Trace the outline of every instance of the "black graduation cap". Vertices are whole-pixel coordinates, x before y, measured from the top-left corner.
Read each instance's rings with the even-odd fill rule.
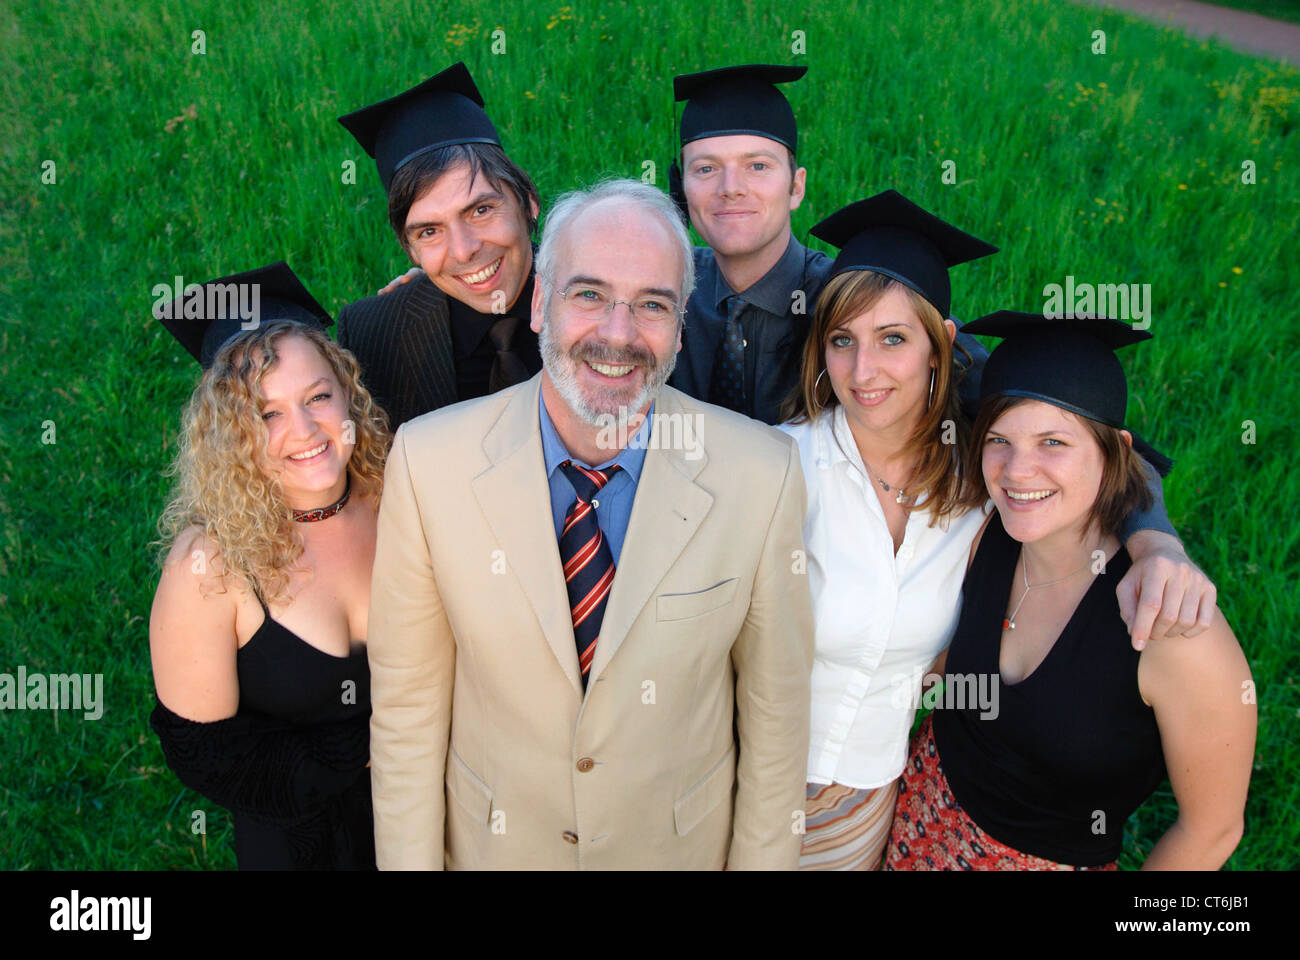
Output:
[[[980,400],[1000,394],[1043,401],[1118,429],[1123,429],[1127,403],[1127,379],[1114,350],[1152,338],[1150,333],[1114,319],[1085,315],[1059,316],[1003,310],[963,325],[962,332],[1003,338],[986,363],[981,381]],[[1133,447],[1165,477],[1174,462],[1134,434]]]
[[[1127,379],[1114,350],[1152,338],[1150,333],[1114,319],[1089,316],[1060,317],[1003,310],[990,314],[963,326],[963,332],[1004,338],[987,360],[981,384],[981,399],[1000,394],[1041,400],[1118,429],[1123,429],[1127,402]]]
[[[675,101],[688,101],[680,121],[681,144],[708,137],[747,134],[775,140],[793,151],[797,151],[797,130],[793,112],[787,100],[775,85],[798,80],[807,72],[807,66],[741,65],[673,77]]]
[[[870,270],[887,275],[903,283],[927,299],[947,318],[950,312],[951,294],[948,268],[998,252],[998,248],[950,225],[891,189],[843,207],[814,226],[810,234],[840,249],[827,279],[850,270]]]
[[[278,320],[291,320],[323,329],[333,324],[331,317],[314,298],[283,260],[268,266],[216,279],[201,285],[187,285],[176,299],[155,307],[155,315],[205,370],[209,368],[222,345],[253,323],[263,324]]]
[[[496,129],[482,108],[484,102],[465,64],[459,62],[400,94],[340,117],[339,122],[348,129],[375,162],[386,192],[396,171],[408,162],[429,151],[454,144],[479,143],[501,144]]]

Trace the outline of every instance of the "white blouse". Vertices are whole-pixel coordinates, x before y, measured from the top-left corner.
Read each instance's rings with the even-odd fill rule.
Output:
[[[922,677],[936,656],[947,647],[957,624],[969,548],[985,517],[984,510],[973,510],[930,526],[930,513],[923,509],[910,512],[901,546],[894,555],[892,536],[840,405],[809,422],[779,427],[798,443],[809,498],[804,533],[815,620],[815,650],[812,674],[811,743],[807,781],[870,789],[887,784],[901,774]]]

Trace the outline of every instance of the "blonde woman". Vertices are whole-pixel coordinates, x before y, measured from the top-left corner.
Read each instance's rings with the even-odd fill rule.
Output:
[[[358,364],[320,330],[330,319],[282,263],[207,285],[259,291],[261,319],[251,331],[233,330],[230,321],[163,320],[207,368],[186,409],[177,460],[175,495],[160,520],[166,556],[150,619],[150,643],[157,704],[150,721],[179,780],[231,810],[240,869],[365,869],[374,865],[368,758],[369,677],[365,648],[370,583],[383,464],[389,438],[383,417],[360,382]]]
[[[816,626],[805,830],[801,869],[879,869],[923,677],[949,641],[957,621],[966,556],[986,513],[969,507],[970,493],[958,460],[969,428],[955,390],[948,267],[996,252],[996,248],[956,229],[891,190],[844,208],[813,228],[813,234],[841,249],[817,305],[804,353],[800,387],[787,406],[785,431],[798,441],[809,498],[804,531]],[[1186,594],[1194,611],[1214,608],[1212,586],[1187,562],[1173,537],[1145,528],[1168,523],[1159,507],[1129,516],[1126,530],[1135,565],[1121,588],[1162,604],[1176,622]],[[1195,615],[1185,629],[1202,629]]]

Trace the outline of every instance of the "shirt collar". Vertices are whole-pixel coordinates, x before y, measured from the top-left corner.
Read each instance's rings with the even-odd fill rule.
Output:
[[[832,410],[823,410],[818,419],[816,458],[818,467],[826,469],[842,465],[842,470],[854,478],[866,489],[874,491],[874,483],[866,469],[854,438],[847,422],[847,414],[842,404],[836,404]],[[909,515],[909,525],[913,517],[929,516],[922,511],[912,511]],[[942,522],[941,529],[946,530],[951,520],[951,516]],[[924,497],[917,502],[922,505],[928,502],[929,497]]]
[[[786,250],[769,271],[755,283],[738,295],[746,302],[774,315],[783,316],[788,313],[791,305],[791,292],[802,285],[806,250],[791,234]],[[729,287],[714,254],[715,267],[714,302],[720,312],[725,315],[724,302],[727,298],[737,294]]]
[[[591,469],[605,469],[616,461],[623,472],[628,474],[634,484],[639,482],[654,416],[654,404],[652,403],[644,423],[628,441],[626,448],[620,450],[609,460],[601,464],[588,464],[571,455],[561,439],[546,408],[545,399],[539,395],[539,416],[547,478],[551,477],[562,462],[568,460]]]
[[[859,479],[866,480],[867,474],[855,441],[848,425],[846,412],[840,403],[819,413],[817,434],[818,438],[817,461],[819,467],[834,467],[841,464],[850,472],[858,475]]]

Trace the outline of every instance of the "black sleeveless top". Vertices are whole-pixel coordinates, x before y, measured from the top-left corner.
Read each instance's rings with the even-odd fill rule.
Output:
[[[941,764],[955,799],[977,825],[995,839],[1023,852],[1073,866],[1098,866],[1119,858],[1125,821],[1165,778],[1164,760],[1154,711],[1142,701],[1137,682],[1139,651],[1133,651],[1114,590],[1132,563],[1122,547],[1092,584],[1041,665],[1014,686],[1000,682],[999,666],[1002,626],[1021,544],[1009,536],[994,512],[963,584],[963,608],[946,660],[945,673],[996,676],[996,717],[972,703],[968,709],[935,709],[933,729]]]
[[[368,661],[364,650],[339,658],[313,647],[274,619],[259,595],[265,621],[236,655],[240,696],[239,714],[281,721],[310,741],[316,733],[335,741],[340,726],[356,732],[355,742],[368,743],[368,726],[371,709]],[[332,772],[318,778],[306,764],[297,774],[315,782],[296,786],[327,798],[312,812],[294,811],[271,819],[232,809],[236,853],[240,869],[373,869],[375,864],[369,770],[364,767],[369,751],[352,759],[357,771],[349,786],[339,791]]]

